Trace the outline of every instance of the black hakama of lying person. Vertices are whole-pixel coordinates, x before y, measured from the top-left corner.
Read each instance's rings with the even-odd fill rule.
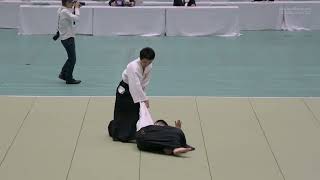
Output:
[[[140,102],[140,118],[137,124],[137,128],[136,139],[137,146],[140,150],[145,151],[155,152],[169,154],[173,155],[177,155],[191,151],[196,149],[187,144],[185,135],[181,128],[181,121],[179,120],[175,122],[175,127],[170,126],[163,120],[158,120],[154,124],[148,110],[144,104]],[[148,115],[145,117],[143,116]]]
[[[185,136],[182,130],[178,128],[166,125],[165,126],[159,125],[149,125],[149,126],[141,128],[136,134],[136,142],[139,149],[143,151],[148,151],[161,153],[177,155],[183,153],[194,150],[194,148],[188,145],[187,145]]]

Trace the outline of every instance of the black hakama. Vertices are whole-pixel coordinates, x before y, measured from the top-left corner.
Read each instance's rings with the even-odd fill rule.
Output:
[[[139,103],[134,103],[133,99],[130,93],[128,84],[127,84],[123,81],[121,81],[118,86],[117,88],[115,105],[114,110],[114,120],[112,120],[109,124],[108,128],[109,134],[113,139],[114,141],[118,141],[127,142],[135,139],[136,128],[136,124],[139,119],[139,115],[140,105]],[[120,93],[118,90],[121,85],[124,89],[124,92]]]
[[[165,126],[151,125],[141,128],[136,134],[136,142],[139,149],[145,151],[160,152],[164,152],[164,149],[169,150],[172,152],[175,148],[186,147],[186,148],[191,146],[187,145],[185,136],[182,130],[179,128],[174,127],[170,126]]]

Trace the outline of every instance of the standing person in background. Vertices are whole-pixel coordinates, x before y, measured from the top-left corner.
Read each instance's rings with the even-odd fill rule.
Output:
[[[174,0],[173,5],[174,6],[196,6],[196,4],[195,0]]]
[[[73,77],[73,72],[76,61],[75,38],[75,27],[78,23],[79,22],[80,10],[80,4],[78,1],[68,0],[62,0],[62,5],[58,10],[58,33],[57,31],[58,36],[58,38],[60,34],[61,42],[67,53],[68,57],[67,61],[65,63],[59,75],[59,78],[67,82],[65,83],[67,84],[77,84],[81,83],[81,80],[75,80]]]
[[[136,5],[136,4],[135,0],[110,0],[108,4],[110,5],[108,6],[116,6],[120,7],[118,6],[122,7],[120,6],[132,7]]]
[[[122,74],[122,79],[117,88],[116,93],[116,98],[114,110],[114,120],[111,121],[108,126],[109,135],[113,138],[114,141],[118,141],[127,142],[135,139],[136,128],[136,124],[139,119],[139,114],[140,102],[144,102],[149,109],[149,101],[146,95],[146,89],[150,81],[151,75],[152,63],[155,57],[155,53],[153,49],[149,47],[145,47],[140,52],[140,57],[129,63],[125,69]]]

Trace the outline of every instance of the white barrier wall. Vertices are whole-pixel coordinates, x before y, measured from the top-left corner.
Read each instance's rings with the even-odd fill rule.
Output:
[[[217,34],[218,31],[211,29],[210,33],[207,27],[216,28],[221,27],[221,22],[217,20],[208,21],[202,25],[202,19],[208,19],[208,16],[203,16],[199,14],[205,14],[210,12],[213,19],[220,14],[218,19],[226,22],[225,27],[232,22],[235,29],[238,25],[240,30],[287,30],[291,31],[298,30],[320,30],[320,1],[303,1],[299,2],[293,1],[261,2],[198,2],[198,7],[193,8],[165,6],[157,6],[165,4],[169,5],[172,2],[144,2],[144,6],[139,6],[130,8],[116,7],[109,7],[106,2],[101,2],[89,1],[86,6],[81,8],[81,20],[78,32],[82,34],[105,35],[161,35],[166,33],[168,35],[192,35],[191,30],[191,26],[195,30],[193,35],[200,35]],[[60,1],[41,1],[41,3],[48,3],[56,5],[29,5],[36,1],[7,1],[0,1],[0,28],[19,28],[20,34],[50,34],[56,32],[57,20],[56,10]],[[237,6],[238,10],[231,13],[223,15],[222,11],[229,11],[228,8],[222,9],[216,7]],[[176,18],[185,19],[181,13],[192,17],[193,24],[186,24]],[[174,16],[171,15],[176,11],[180,11]],[[237,16],[236,22],[232,17]],[[189,28],[190,32],[182,29]],[[235,16],[234,12],[238,13]],[[179,29],[179,26],[184,27]]]

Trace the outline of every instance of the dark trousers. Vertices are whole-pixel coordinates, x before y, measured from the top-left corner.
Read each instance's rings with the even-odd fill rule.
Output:
[[[75,41],[73,37],[70,37],[70,38],[63,40],[61,40],[61,42],[63,45],[67,53],[68,57],[68,58],[63,67],[61,71],[61,73],[67,81],[69,81],[73,79],[73,72],[76,61],[76,60]]]

